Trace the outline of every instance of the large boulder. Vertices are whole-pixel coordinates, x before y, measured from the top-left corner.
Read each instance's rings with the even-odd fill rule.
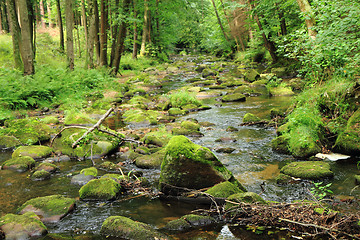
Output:
[[[35,160],[32,158],[28,156],[22,156],[20,157],[16,157],[6,161],[2,164],[2,169],[8,169],[15,170],[20,172],[24,172],[30,169],[32,169],[35,165]]]
[[[47,229],[45,225],[40,221],[37,215],[32,212],[28,212],[23,215],[8,214],[0,218],[0,232],[2,231],[5,235],[5,239],[28,239],[31,237],[39,237],[47,233]]]
[[[121,188],[120,184],[112,179],[108,178],[103,178],[99,179],[94,179],[88,182],[88,183],[81,187],[79,191],[80,199],[87,199],[106,200],[110,200],[115,199],[120,192]]]
[[[5,135],[1,135],[0,138],[0,149],[12,149],[18,146],[22,145],[22,144],[16,137],[12,136]]]
[[[191,189],[199,189],[206,188],[225,181],[229,181],[244,191],[246,191],[242,185],[237,181],[233,175],[217,158],[208,148],[192,143],[189,139],[184,136],[174,136],[169,142],[166,148],[165,156],[161,166],[161,172],[159,182],[162,191],[167,194],[177,194],[178,192],[172,186]]]
[[[46,157],[50,156],[53,151],[53,149],[47,146],[44,146],[34,145],[32,146],[22,146],[18,148],[13,152],[12,157],[27,156],[31,157],[34,159],[46,158]]]
[[[24,203],[18,210],[21,215],[27,212],[32,212],[39,216],[42,222],[46,223],[49,222],[57,222],[66,215],[74,209],[76,200],[73,198],[68,198],[61,195],[50,195],[52,196],[39,197],[31,199]]]
[[[329,163],[321,161],[302,161],[300,162],[293,162],[284,166],[280,171],[282,173],[292,177],[306,179],[316,180],[326,178],[330,178],[334,176]]]
[[[141,222],[137,222],[125,217],[121,216],[112,216],[108,218],[103,222],[100,232],[102,236],[103,235],[107,237],[112,236],[110,237],[115,237],[123,239],[139,240],[156,239],[164,239],[162,240],[169,239],[166,236],[155,230],[150,226],[146,224]]]
[[[341,152],[343,152],[349,154],[356,154],[360,153],[360,107],[350,118],[348,121],[345,131],[338,136],[335,146]]]

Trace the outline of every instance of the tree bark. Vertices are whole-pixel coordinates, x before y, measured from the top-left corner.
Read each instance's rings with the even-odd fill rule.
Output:
[[[219,25],[224,36],[227,41],[229,41],[229,39],[225,31],[223,26],[219,15],[217,9],[216,5],[214,0],[210,0],[212,1],[212,6],[213,4],[214,9],[218,22]]]
[[[258,16],[256,15],[254,15],[254,19],[255,19],[260,31],[262,32],[262,36],[265,44],[265,46],[269,52],[271,56],[272,60],[274,63],[278,61],[278,58],[276,54],[276,48],[273,42],[269,39],[270,37],[270,32],[269,34],[269,38],[266,36],[263,30],[263,28]]]
[[[133,45],[133,50],[132,57],[133,59],[137,59],[138,45],[137,43],[138,39],[138,34],[137,23],[138,22],[134,21],[134,28]],[[137,0],[133,0],[133,10],[134,18],[137,19],[136,1]]]
[[[7,10],[9,18],[10,30],[12,36],[13,48],[14,65],[16,69],[23,70],[23,66],[20,52],[21,44],[21,32],[16,12],[15,1],[16,0],[6,0]]]
[[[308,1],[306,0],[297,0],[297,2],[299,6],[301,12],[304,13],[305,17],[305,21],[308,31],[308,33],[311,39],[315,40],[316,38],[317,33],[314,29],[315,23],[315,19],[313,15],[311,7]]]
[[[6,33],[9,33],[10,31],[9,27],[9,23],[7,11],[6,3],[5,1],[1,1],[0,4],[0,16],[1,14],[0,21],[0,32],[2,31]]]
[[[109,66],[113,66],[114,57],[115,55],[116,43],[116,39],[118,34],[119,28],[119,24],[116,22],[112,24],[111,33],[112,31],[111,44],[111,51],[110,62]],[[119,14],[116,10],[119,9],[119,0],[115,0],[115,4],[114,9],[116,9],[114,14],[115,18],[117,18]]]
[[[140,56],[145,56],[146,50],[146,44],[148,41],[147,36],[148,38],[149,32],[149,14],[150,12],[148,4],[148,0],[144,0],[144,21],[143,25],[142,40],[140,52]]]
[[[86,13],[85,0],[81,0],[81,4],[82,16],[82,21],[83,19],[82,24],[83,24],[85,37],[86,49],[87,51],[88,47],[87,45],[88,43],[88,35],[87,18]]]
[[[44,30],[46,27],[46,23],[44,18],[45,16],[45,11],[44,4],[43,0],[40,0],[39,4],[40,10],[40,18],[41,26]]]
[[[97,61],[98,66],[100,62],[100,48],[99,31],[99,15],[98,4],[97,0],[94,0],[94,15],[95,19],[94,23],[95,31],[95,41],[94,41],[96,57]]]
[[[53,28],[54,26],[53,22],[51,18],[51,4],[49,0],[47,2],[47,10],[48,20],[49,28]]]
[[[107,39],[108,21],[108,0],[101,0],[100,5],[101,18],[100,25],[100,66],[107,66],[107,43],[108,37]]]
[[[66,39],[67,53],[68,67],[70,70],[74,70],[74,50],[73,35],[74,23],[73,4],[72,0],[65,0],[66,25]]]
[[[58,23],[60,39],[60,52],[64,52],[65,47],[64,46],[64,33],[62,20],[61,11],[60,0],[56,0],[57,14],[58,19]]]

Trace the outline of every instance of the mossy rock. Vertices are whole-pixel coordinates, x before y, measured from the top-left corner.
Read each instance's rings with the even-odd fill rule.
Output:
[[[86,176],[90,175],[96,177],[98,174],[98,170],[94,167],[90,167],[88,168],[82,169],[80,172],[80,174],[84,174]]]
[[[253,82],[259,79],[260,79],[260,73],[255,69],[250,69],[244,72],[244,76],[245,80],[249,82]]]
[[[283,117],[284,115],[283,111],[280,111],[282,110],[276,108],[272,108],[270,111],[270,118],[273,118],[271,119],[278,117]]]
[[[13,159],[15,157],[24,156],[28,156],[33,158],[36,159],[46,158],[46,157],[50,156],[53,151],[53,149],[47,146],[44,146],[34,145],[32,146],[21,146],[14,151],[12,155]]]
[[[169,190],[168,186],[174,186],[192,189],[200,189],[210,187],[221,182],[228,181],[234,184],[242,190],[246,191],[242,185],[237,181],[233,175],[217,158],[209,149],[193,143],[185,136],[174,136],[167,145],[164,159],[161,166],[161,171],[159,183],[163,192],[169,194],[176,194],[178,193],[173,193],[171,187]]]
[[[230,126],[226,128],[226,131],[231,132],[235,132],[239,131],[239,129],[232,126]]]
[[[253,114],[251,113],[246,113],[243,118],[243,122],[246,123],[257,122],[261,121],[261,119]]]
[[[267,204],[267,202],[257,194],[253,192],[246,192],[242,193],[238,193],[231,195],[227,198],[227,200],[231,201],[226,203],[225,208],[225,209],[229,209],[232,207],[237,206],[236,204],[230,203],[230,202],[239,203],[256,203]]]
[[[227,181],[217,184],[206,191],[204,192],[211,195],[214,197],[219,198],[226,198],[230,196],[231,195],[238,193],[242,193],[243,191],[233,184]]]
[[[95,179],[95,177],[91,175],[78,174],[73,176],[72,175],[71,182],[72,184],[76,184],[82,186],[86,184],[90,181],[94,179]]]
[[[107,171],[119,171],[120,168],[121,170],[121,166],[118,165],[114,163],[109,161],[104,161],[106,162],[101,163],[99,167]]]
[[[172,134],[175,135],[182,135],[192,137],[200,137],[205,136],[199,131],[193,130],[181,127],[179,128],[173,128],[172,130]]]
[[[157,119],[160,115],[161,114],[157,111],[152,110],[134,109],[128,109],[123,115],[124,121],[127,123],[137,124],[139,123],[151,125],[155,125],[158,123]]]
[[[246,96],[240,93],[237,93],[233,94],[226,95],[220,100],[223,102],[241,102],[246,101]]]
[[[320,142],[319,142],[317,133],[316,133],[314,129],[311,129],[311,128],[304,125],[301,125],[292,130],[291,138],[289,138],[288,144],[288,148],[293,156],[300,158],[304,158],[312,156],[320,152],[321,152]],[[285,133],[284,137],[285,139],[287,135]]]
[[[180,218],[169,222],[165,225],[164,229],[172,231],[182,231],[192,229],[190,228],[202,227],[210,225],[216,223],[215,219],[209,216],[206,216],[191,214],[183,216]]]
[[[217,147],[216,152],[221,153],[231,153],[235,151],[237,149],[229,147],[225,147],[223,148],[218,148]]]
[[[187,114],[188,112],[188,111],[180,109],[181,108],[171,108],[168,110],[168,114],[171,116],[182,116]]]
[[[360,175],[356,175],[354,176],[355,180],[355,183],[358,185],[360,185]]]
[[[101,227],[100,234],[107,237],[115,237],[123,239],[139,240],[154,239],[170,239],[161,233],[160,233],[155,230],[150,226],[146,224],[141,222],[137,222],[125,217],[121,216],[111,216],[106,219],[103,223]]]
[[[39,120],[42,122],[46,124],[58,124],[59,122],[59,121],[58,117],[54,116],[47,116]]]
[[[270,87],[269,90],[271,96],[291,96],[295,95],[295,94],[291,88],[292,87],[284,86],[281,85],[277,87]]]
[[[38,180],[38,181],[50,179],[51,175],[51,174],[43,169],[42,170],[38,170],[33,173],[31,177],[32,180]]]
[[[94,179],[88,182],[88,183],[81,187],[79,191],[80,199],[89,199],[106,200],[110,200],[115,199],[120,192],[121,191],[121,187],[119,183],[118,183],[112,179],[108,178],[102,178],[98,179]]]
[[[108,174],[106,174],[100,177],[103,178],[108,178],[112,179],[116,181],[121,180],[126,181],[130,181],[130,177],[124,175],[112,173]]]
[[[360,153],[360,107],[349,119],[347,123],[346,128],[344,132],[340,134],[336,140],[335,146],[337,150],[343,153],[349,154],[352,155]]]
[[[25,118],[27,119],[22,119],[8,120],[4,123],[6,128],[0,129],[0,135],[7,135],[16,137],[23,145],[31,145],[50,140],[51,135],[54,131],[47,125],[35,119],[29,118]]]
[[[20,172],[24,172],[35,167],[35,160],[32,158],[28,156],[22,156],[20,157],[16,157],[6,161],[2,164],[2,169],[8,169],[15,170]]]
[[[8,214],[0,218],[0,232],[2,231],[5,235],[5,239],[27,239],[35,237],[39,237],[47,233],[47,229],[45,225],[41,222],[36,214],[32,212],[29,212],[22,215]]]
[[[285,174],[280,173],[275,179],[276,183],[279,184],[286,184],[293,180],[294,179],[290,176]]]
[[[18,210],[19,214],[23,214],[27,212],[32,212],[39,216],[42,222],[46,223],[49,222],[57,222],[65,216],[75,208],[76,199],[70,198],[60,195],[49,195],[51,196],[40,197],[34,198],[29,200],[22,205]]]
[[[205,78],[212,76],[217,76],[218,74],[219,73],[211,69],[207,68],[205,68],[202,72],[202,77]]]
[[[271,141],[271,146],[273,150],[281,153],[290,154],[288,147],[289,138],[288,138],[285,136],[279,136],[275,138]]]
[[[150,155],[146,155],[137,157],[135,163],[136,166],[140,168],[149,169],[155,169],[160,168],[161,165],[166,152],[166,150],[164,147],[163,149],[157,152]]]
[[[12,149],[22,145],[22,142],[21,144],[20,140],[13,136],[4,135],[0,135],[0,149]]]
[[[36,169],[37,171],[44,170],[50,173],[54,173],[58,171],[59,170],[58,166],[57,166],[54,164],[47,162],[42,162],[42,164],[41,162],[37,168],[36,166]]]
[[[88,125],[86,126],[92,125],[96,123],[96,120],[91,118],[90,117],[89,115],[83,112],[71,111],[67,111],[65,114],[64,124],[67,125]]]
[[[194,131],[200,131],[200,126],[199,124],[192,121],[186,120],[181,122],[181,127],[187,129]]]
[[[244,85],[240,86],[233,90],[233,93],[242,93],[240,94],[248,95],[248,96],[252,94],[253,92],[254,94],[254,89],[252,88],[248,85]]]
[[[288,164],[281,169],[280,172],[284,174],[288,175],[292,177],[306,179],[317,180],[325,178],[330,178],[334,176],[333,172],[331,171],[330,164],[326,162],[320,161],[304,161],[300,162],[295,162]]]
[[[278,77],[283,77],[288,75],[288,74],[285,67],[280,67],[276,68],[273,68],[271,69],[271,73],[276,75]]]
[[[150,144],[155,145],[160,147],[164,147],[169,141],[171,138],[172,137],[170,133],[158,131],[159,132],[151,132],[144,136],[145,137],[141,140],[146,144]]]

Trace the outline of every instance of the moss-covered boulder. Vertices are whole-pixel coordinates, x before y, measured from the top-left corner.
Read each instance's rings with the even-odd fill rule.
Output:
[[[164,229],[172,231],[183,231],[188,230],[193,228],[207,226],[216,223],[215,219],[209,216],[205,216],[199,215],[190,214],[182,217],[178,219],[170,221],[165,225]]]
[[[227,181],[226,181],[218,184],[217,184],[206,191],[205,193],[212,195],[213,197],[222,198],[226,198],[233,194],[245,192],[241,190],[238,187],[231,183]]]
[[[21,145],[23,144],[15,137],[13,136],[4,135],[0,135],[0,149],[12,149],[17,147]]]
[[[182,127],[178,128],[173,128],[171,131],[173,135],[182,135],[192,137],[200,137],[204,136],[200,131],[189,129]]]
[[[221,100],[223,102],[241,102],[246,101],[246,96],[240,93],[235,93],[233,94],[229,94],[224,96]]]
[[[288,75],[288,74],[285,67],[279,67],[277,68],[273,68],[271,69],[271,73],[276,75],[278,77],[283,77],[287,75]]]
[[[86,176],[90,175],[96,177],[98,173],[98,170],[94,167],[90,167],[88,168],[82,169],[80,172],[80,174],[84,174]]]
[[[80,199],[89,199],[106,200],[110,200],[115,199],[120,192],[121,191],[121,187],[119,183],[118,183],[112,179],[108,178],[102,178],[98,179],[94,179],[88,182],[88,183],[81,187],[79,191]]]
[[[286,184],[294,180],[293,179],[291,176],[281,173],[275,178],[276,183],[279,184]]]
[[[116,181],[122,180],[123,181],[130,181],[130,177],[128,176],[123,175],[119,174],[111,173],[110,174],[106,174],[100,177],[103,178],[108,178],[112,179]]]
[[[335,145],[338,151],[351,155],[360,153],[360,107],[349,119],[347,123],[345,131],[340,134],[337,139]]]
[[[300,126],[294,128],[292,131],[291,137],[288,142],[288,148],[293,156],[300,158],[304,158],[315,155],[316,154],[320,152],[321,152],[321,148],[317,133],[315,133],[315,130],[310,128],[310,127],[304,125],[300,125]],[[287,135],[285,134],[285,139]]]
[[[46,223],[49,222],[58,222],[62,218],[72,211],[75,207],[76,200],[74,198],[70,198],[60,195],[49,195],[51,196],[40,197],[34,198],[29,200],[22,205],[18,210],[21,215],[27,212],[32,212],[39,216],[42,222]]]
[[[150,132],[144,136],[144,137],[142,140],[144,143],[150,145],[148,144],[155,145],[161,147],[163,147],[168,143],[172,136],[171,133],[167,132],[165,128],[164,129],[160,129],[157,131]]]
[[[275,138],[271,141],[271,146],[273,150],[281,153],[290,154],[290,152],[288,148],[288,143],[289,139],[285,136],[279,136]]]
[[[330,178],[334,176],[333,172],[331,171],[330,164],[326,162],[320,161],[303,161],[299,162],[295,162],[285,165],[280,171],[281,173],[294,177],[298,178],[316,180],[326,178]]]
[[[149,169],[151,169],[160,168],[166,152],[166,149],[164,148],[150,155],[143,155],[136,158],[135,165],[140,168]]]
[[[226,131],[231,132],[235,132],[239,131],[239,129],[232,126],[230,126],[226,128]]]
[[[188,111],[180,109],[181,108],[171,108],[168,110],[168,114],[171,116],[182,116],[187,114],[188,112]]]
[[[51,173],[57,172],[59,169],[56,165],[48,162],[42,162],[44,163],[40,163],[38,167],[36,167],[36,170],[39,171],[43,170],[48,172]]]
[[[157,119],[161,114],[157,111],[152,110],[134,109],[128,109],[123,115],[124,121],[127,123],[134,124],[138,124],[155,125],[158,123]]]
[[[219,73],[211,69],[207,68],[206,68],[204,69],[203,69],[202,73],[202,77],[205,78],[212,76],[217,76],[218,74]]]
[[[153,239],[170,239],[153,229],[152,227],[146,224],[141,222],[137,222],[125,217],[121,216],[111,216],[104,221],[101,227],[100,234],[107,237],[109,236],[124,239],[138,240]]]
[[[174,136],[167,145],[164,159],[161,166],[161,171],[159,183],[162,191],[168,194],[177,194],[177,192],[173,192],[170,186],[182,187],[192,189],[200,189],[213,186],[214,185],[221,182],[228,181],[234,184],[242,190],[246,191],[240,183],[235,178],[232,174],[217,158],[209,149],[193,143],[185,136]]]
[[[40,121],[46,124],[58,124],[59,122],[59,121],[58,117],[54,116],[45,116],[44,118],[40,119]]]
[[[34,172],[31,176],[32,181],[33,180],[40,181],[50,179],[51,175],[50,173],[42,169],[43,170],[38,170]]]
[[[242,193],[238,193],[231,195],[227,198],[228,202],[226,202],[225,207],[225,209],[229,209],[232,207],[236,206],[236,203],[257,203],[266,204],[266,201],[257,194],[253,192],[244,192]]]
[[[53,131],[51,128],[44,123],[32,118],[28,118],[24,119],[7,120],[5,123],[5,128],[0,129],[0,135],[7,135],[16,137],[23,145],[32,145],[41,142],[50,140],[50,136]]]
[[[269,90],[271,96],[291,96],[295,95],[295,94],[292,89],[291,87],[287,86],[279,85],[281,86],[274,87],[270,87]]]
[[[197,123],[193,121],[186,120],[181,122],[181,127],[184,128],[195,131],[200,131],[200,125]]]
[[[113,171],[118,172],[121,168],[121,166],[112,162],[108,161],[104,161],[106,162],[101,163],[99,167],[104,170],[109,171]]]
[[[244,76],[245,80],[249,82],[253,82],[259,79],[260,79],[260,73],[255,69],[250,69],[244,72]]]
[[[8,214],[0,218],[0,229],[5,235],[5,239],[13,239],[11,240],[20,239],[28,239],[34,237],[39,237],[47,233],[47,229],[45,225],[40,221],[37,215],[32,212],[29,212],[22,215]]]
[[[257,122],[261,121],[261,119],[253,114],[251,113],[246,113],[243,118],[243,122],[246,123]]]
[[[24,172],[35,167],[35,160],[32,158],[28,156],[22,156],[20,157],[16,157],[6,161],[2,164],[2,169],[8,169],[15,170],[20,172]]]
[[[66,111],[65,113],[65,117],[64,124],[67,125],[83,125],[88,126],[92,125],[96,123],[96,120],[91,118],[90,117],[89,115],[84,112],[74,111],[70,110],[72,111]]]
[[[34,145],[32,146],[21,146],[14,151],[12,155],[12,157],[27,156],[31,157],[34,159],[46,158],[46,157],[50,156],[53,151],[53,149],[47,146],[44,146]]]

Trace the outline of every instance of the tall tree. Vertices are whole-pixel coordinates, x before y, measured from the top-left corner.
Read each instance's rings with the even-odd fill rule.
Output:
[[[101,0],[100,5],[101,18],[100,25],[100,66],[107,66],[107,46],[108,36],[107,32],[108,28],[108,0]]]
[[[65,0],[65,8],[66,28],[66,44],[67,48],[66,49],[67,55],[68,67],[70,70],[74,70],[74,50],[73,35],[74,23],[73,4],[73,0]]]
[[[6,0],[7,9],[9,18],[10,30],[12,36],[13,50],[14,64],[15,68],[22,70],[23,70],[23,66],[21,56],[20,50],[21,40],[21,32],[20,27],[17,16],[15,4],[15,0]]]
[[[145,56],[146,49],[146,45],[149,41],[150,29],[150,12],[148,0],[144,0],[144,21],[143,26],[142,39],[140,52],[140,56]]]
[[[213,4],[214,9],[218,22],[219,25],[224,36],[227,41],[229,41],[229,39],[225,31],[223,26],[218,12],[217,9],[216,5],[214,0],[210,0],[212,1],[212,6]]]
[[[137,21],[134,21],[134,29],[133,44],[133,48],[132,57],[133,59],[137,59],[138,45],[137,40],[138,42],[138,36]],[[136,6],[137,8],[136,0],[133,0],[133,14],[135,19],[137,19],[137,11]]]
[[[47,2],[47,10],[48,20],[49,28],[53,28],[54,26],[54,24],[52,20],[51,8],[51,4],[49,0]]]
[[[315,19],[310,5],[308,1],[306,0],[297,0],[300,10],[305,16],[305,21],[308,31],[310,38],[315,39],[317,34],[317,33],[314,28],[315,24]]]
[[[93,68],[94,66],[94,47],[96,35],[95,14],[95,5],[96,0],[89,0],[88,3],[88,10],[89,18],[88,16],[89,24],[89,29],[87,45],[87,57],[86,61],[88,69],[89,68]]]
[[[60,0],[56,0],[57,14],[57,16],[58,20],[57,18],[59,28],[60,42],[60,51],[63,52],[64,52],[65,47],[64,46],[64,33],[62,19],[61,11]]]
[[[45,29],[46,28],[45,15],[45,11],[44,4],[43,0],[40,0],[39,4],[40,10],[40,17],[41,27]]]

